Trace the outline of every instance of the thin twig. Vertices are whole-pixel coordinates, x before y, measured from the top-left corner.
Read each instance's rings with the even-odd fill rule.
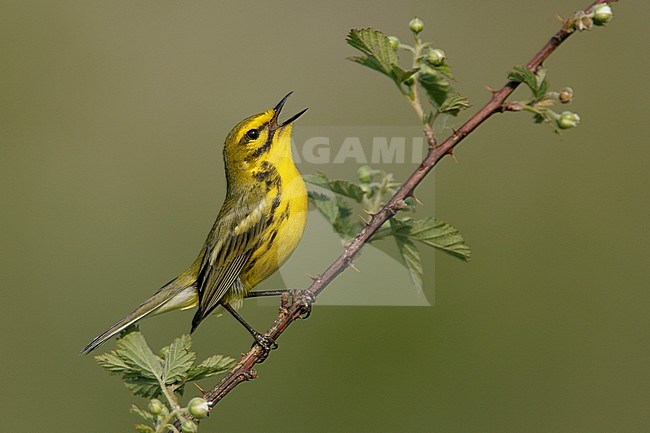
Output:
[[[285,299],[279,313],[274,322],[264,335],[275,342],[291,323],[309,312],[310,297],[315,298],[341,273],[351,265],[352,261],[363,247],[368,242],[384,223],[394,216],[405,204],[404,200],[413,195],[415,189],[444,156],[452,154],[453,149],[482,123],[492,115],[504,111],[504,102],[519,85],[519,82],[508,81],[499,91],[492,91],[492,98],[456,131],[439,145],[435,141],[431,125],[425,124],[423,132],[429,144],[428,153],[418,167],[402,185],[392,198],[376,213],[372,217],[366,226],[347,247],[343,252],[307,289],[308,295],[302,296],[296,295],[290,304]],[[261,346],[255,344],[213,389],[205,394],[204,397],[212,408],[240,383],[256,378],[257,374],[253,368],[255,364],[264,360],[267,354]],[[563,42],[574,32],[572,25],[573,18],[563,22],[562,27],[533,57],[525,66],[533,72]],[[613,0],[597,0],[584,11],[589,13],[596,4],[611,3]]]

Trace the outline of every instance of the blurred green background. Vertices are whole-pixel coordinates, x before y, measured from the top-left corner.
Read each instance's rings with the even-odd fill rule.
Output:
[[[144,403],[78,351],[88,341],[193,261],[225,194],[221,148],[225,135],[238,120],[272,106],[286,91],[295,90],[286,113],[311,107],[295,129],[383,125],[418,128],[413,114],[388,79],[344,59],[355,53],[343,42],[348,29],[371,26],[407,40],[407,22],[416,14],[425,21],[425,36],[446,51],[462,90],[477,108],[490,96],[484,86],[499,87],[513,64],[525,63],[559,26],[555,13],[565,16],[586,5],[586,0],[522,1],[266,2],[148,1],[0,1],[0,179],[1,365],[3,432],[127,432],[139,420],[127,411],[132,402]],[[427,251],[426,292],[434,307],[316,307],[312,317],[291,327],[267,362],[259,366],[260,379],[235,390],[201,427],[204,432],[636,432],[650,428],[650,294],[648,290],[648,113],[648,3],[622,1],[610,26],[573,36],[546,64],[552,87],[573,86],[577,100],[569,107],[583,116],[580,127],[557,136],[525,115],[501,114],[485,124],[457,149],[458,164],[447,158],[417,193],[425,203],[419,215],[436,215],[459,227],[474,251],[469,265],[443,255]],[[195,334],[195,348],[202,358],[216,352],[237,356],[251,341],[235,321],[226,317],[207,320]],[[152,345],[159,347],[190,327],[191,311],[146,320],[141,327]],[[272,320],[277,309],[249,304],[242,313],[261,329]],[[370,285],[383,272],[360,258],[358,266]],[[330,262],[319,249],[300,253]],[[357,165],[335,169],[352,179]],[[320,264],[299,271],[315,274],[323,270]],[[411,166],[393,167],[402,179]]]

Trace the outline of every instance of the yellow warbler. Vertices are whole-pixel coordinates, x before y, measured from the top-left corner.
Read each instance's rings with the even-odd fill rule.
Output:
[[[187,270],[161,288],[132,312],[91,341],[81,352],[88,353],[128,326],[145,317],[173,310],[199,307],[192,321],[192,332],[217,306],[222,305],[244,324],[251,333],[259,337],[238,315],[235,310],[253,287],[279,269],[292,253],[301,239],[306,222],[308,202],[305,184],[293,161],[291,151],[292,122],[304,113],[305,109],[280,124],[278,118],[289,93],[274,108],[244,119],[233,128],[226,138],[223,152],[227,184],[226,197],[214,224],[197,258]]]

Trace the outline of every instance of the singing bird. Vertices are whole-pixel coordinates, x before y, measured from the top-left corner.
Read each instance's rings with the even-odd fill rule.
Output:
[[[303,110],[281,123],[278,118],[290,92],[274,108],[244,119],[233,128],[226,138],[223,153],[227,186],[226,197],[213,226],[197,258],[187,270],[161,288],[132,312],[91,341],[81,352],[87,354],[127,327],[145,317],[175,310],[199,307],[192,321],[191,332],[220,304],[238,319],[257,339],[258,335],[235,311],[255,286],[279,269],[294,251],[301,239],[306,222],[308,203],[306,186],[293,161],[291,149],[292,123],[308,109]]]

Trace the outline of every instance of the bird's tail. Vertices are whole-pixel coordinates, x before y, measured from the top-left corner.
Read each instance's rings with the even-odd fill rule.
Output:
[[[87,345],[82,349],[81,354],[87,354],[129,326],[135,323],[146,316],[163,312],[175,309],[182,309],[191,307],[196,304],[196,290],[191,286],[180,284],[178,279],[174,279],[164,286],[132,312],[113,325],[104,332],[96,337]]]

